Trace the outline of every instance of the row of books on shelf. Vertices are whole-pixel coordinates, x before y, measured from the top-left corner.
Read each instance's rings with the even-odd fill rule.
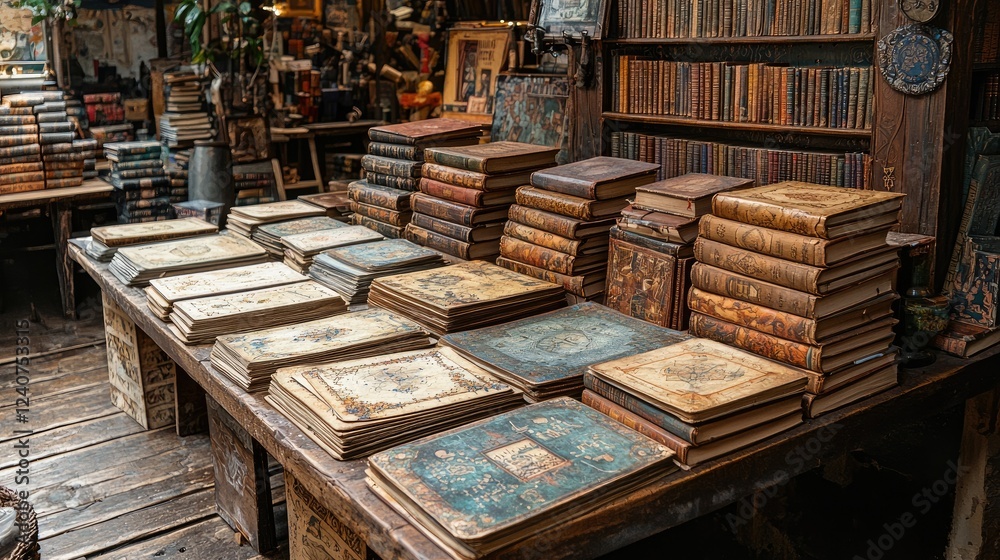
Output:
[[[975,17],[975,27],[976,31],[973,35],[973,63],[991,64],[1000,61],[1000,5],[987,1],[984,5],[984,18]]]
[[[991,121],[1000,120],[1000,72],[982,77],[978,82],[974,82],[970,105],[970,119],[973,121]]]
[[[872,0],[623,0],[617,3],[617,37],[622,38],[703,38],[862,34],[872,32]]]
[[[636,56],[622,56],[615,59],[617,80],[613,83],[613,104],[620,113],[683,117],[702,120],[794,126],[858,129],[870,128],[873,99],[872,67],[800,67],[768,63],[710,62],[681,62],[647,59]]]

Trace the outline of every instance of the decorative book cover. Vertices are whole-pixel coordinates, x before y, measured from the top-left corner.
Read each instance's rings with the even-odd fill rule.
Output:
[[[443,118],[436,118],[411,122],[373,127],[369,131],[370,140],[394,143],[414,145],[419,143],[460,137],[479,136],[482,132],[481,125],[463,120]]]
[[[405,416],[472,400],[489,394],[512,391],[511,387],[500,382],[478,367],[457,355],[452,349],[442,348],[395,353],[383,356],[338,362],[326,365],[306,366],[296,369],[327,404],[339,420],[347,422],[361,422]],[[283,369],[284,374],[293,370]]]
[[[711,340],[696,338],[645,353],[592,366],[591,371],[599,377],[661,407],[688,422],[704,421],[724,413],[803,390],[808,378],[802,371]]]
[[[357,269],[373,271],[389,270],[404,267],[438,257],[438,253],[415,244],[405,239],[392,239],[334,249],[317,257],[318,263],[330,260],[340,261]]]
[[[689,173],[635,188],[640,192],[646,192],[689,201],[693,201],[711,197],[717,193],[752,186],[755,180],[717,175],[698,173]]]
[[[218,227],[196,218],[186,218],[184,219],[167,220],[153,223],[129,224],[122,224],[96,227],[91,229],[91,235],[98,241],[110,247],[115,247],[140,243],[145,243],[204,234],[215,233]]]
[[[532,185],[543,189],[588,199],[601,199],[606,198],[599,193],[602,185],[634,179],[647,178],[646,184],[655,180],[655,174],[660,169],[659,165],[627,159],[601,156],[533,173],[531,179]]]
[[[670,325],[674,308],[676,257],[658,252],[617,239],[611,239],[609,247],[607,286],[605,300],[607,306],[632,317],[665,327]]]
[[[193,321],[198,321],[254,312],[266,312],[288,306],[302,305],[307,302],[321,303],[341,299],[337,293],[324,286],[312,281],[308,281],[294,284],[260,289],[251,291],[180,301],[174,305],[174,313],[183,313]]]
[[[294,200],[239,207],[235,207],[230,211],[235,215],[248,218],[252,220],[267,222],[272,221],[289,219],[297,217],[320,216],[326,214],[323,210],[309,203]]]
[[[532,384],[541,384],[583,375],[589,365],[615,358],[638,354],[689,339],[688,335],[634,319],[598,304],[588,302],[552,312],[496,326],[445,335],[441,340],[442,344],[453,347],[481,361],[525,379]]]
[[[170,267],[191,266],[216,261],[266,255],[266,251],[254,242],[240,236],[219,234],[131,247],[124,247],[118,251],[118,256],[126,259],[138,269],[143,270],[161,269]]]
[[[974,237],[967,241],[964,260],[969,261],[968,272],[960,277],[953,295],[953,320],[989,328],[997,327],[997,299],[1000,294],[998,275],[1000,271],[1000,254],[992,251],[981,250]]]
[[[414,299],[441,309],[455,310],[485,302],[525,296],[534,293],[541,294],[555,290],[562,290],[556,285],[514,272],[510,270],[482,261],[471,261],[434,269],[380,278],[373,281],[373,286],[380,284],[385,292],[403,293]]]
[[[493,143],[460,147],[430,148],[425,151],[425,158],[427,162],[486,174],[517,171],[554,163],[559,149],[523,143],[502,141]]]
[[[346,227],[346,224],[326,216],[312,217],[262,225],[258,229],[259,232],[279,238],[299,234],[327,230],[331,230]]]
[[[363,226],[345,226],[337,229],[327,229],[311,232],[285,236],[281,240],[285,246],[303,254],[312,254],[336,247],[374,242],[385,239],[382,235]]]
[[[532,519],[542,519],[550,510],[567,507],[571,503],[585,504],[587,494],[605,489],[650,469],[668,469],[673,455],[669,449],[613,421],[578,402],[568,398],[558,398],[479,421],[466,427],[436,435],[372,455],[369,460],[370,467],[416,504],[454,537],[464,540],[479,540]]]
[[[261,264],[151,280],[149,285],[168,301],[176,301],[232,292],[251,290],[265,287],[282,285],[306,281],[308,278],[296,272],[282,263],[270,262]]]

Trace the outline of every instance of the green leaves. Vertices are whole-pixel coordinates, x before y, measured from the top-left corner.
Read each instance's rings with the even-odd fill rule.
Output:
[[[249,1],[242,1],[237,4],[230,0],[223,0],[206,11],[203,8],[200,0],[182,0],[175,13],[174,21],[183,25],[192,51],[192,62],[199,63],[214,60],[217,55],[226,54],[235,59],[245,55],[257,64],[264,62],[263,41],[260,37],[260,21],[251,15],[253,10],[252,5]],[[235,41],[228,53],[224,52],[220,43],[214,41],[208,45],[203,45],[201,34],[211,15],[217,15],[221,23],[239,22],[242,41]],[[43,1],[48,0],[21,0],[26,2]]]

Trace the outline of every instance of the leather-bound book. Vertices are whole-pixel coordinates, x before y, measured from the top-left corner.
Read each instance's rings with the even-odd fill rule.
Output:
[[[459,169],[452,167],[430,163],[425,163],[421,171],[422,177],[448,184],[462,187],[490,192],[515,188],[529,183],[530,177],[534,169],[500,174],[488,174]]]
[[[352,202],[351,209],[356,213],[361,215],[390,225],[402,227],[409,223],[413,213],[409,211],[397,211],[356,202]]]
[[[437,198],[421,193],[414,193],[411,199],[411,204],[413,211],[464,226],[472,226],[502,220],[507,216],[507,206],[503,205],[484,208],[479,208]]]
[[[673,256],[679,258],[686,258],[693,255],[693,247],[689,244],[683,244],[671,242],[661,239],[646,236],[622,229],[618,226],[614,226],[609,231],[610,237],[664,254]]]
[[[515,188],[493,191],[486,191],[458,186],[422,177],[419,187],[421,192],[434,197],[476,207],[487,207],[513,203],[515,199]]]
[[[680,176],[637,187],[633,207],[693,218],[699,217],[711,211],[712,197],[717,193],[753,187],[755,180],[697,173],[689,173]]]
[[[602,253],[590,255],[574,256],[566,254],[510,237],[501,237],[500,246],[500,252],[501,256],[569,276],[577,275],[591,271],[605,268],[607,261],[607,253]]]
[[[580,239],[598,235],[606,235],[607,231],[615,224],[615,219],[608,219],[592,221],[584,221],[515,204],[510,207],[509,214],[510,220],[567,238]]]
[[[423,163],[424,162],[389,158],[367,154],[363,156],[361,161],[363,169],[368,172],[407,178],[417,178],[421,177],[420,170]]]
[[[486,144],[458,147],[428,148],[425,152],[425,161],[454,168],[488,174],[499,173],[508,173],[555,164],[555,159],[559,149],[523,143],[503,141]]]
[[[660,165],[619,158],[605,157],[601,156],[532,173],[531,185],[546,190],[594,200],[604,200],[634,195],[636,187],[654,182]]]
[[[445,235],[416,226],[411,223],[406,226],[404,233],[405,239],[422,246],[437,250],[450,255],[466,260],[494,260],[499,253],[499,240],[495,239],[490,241],[471,243],[457,240]]]
[[[617,239],[612,239],[609,246],[608,263],[608,274],[605,304],[609,307],[632,317],[665,327],[670,326],[674,309],[674,279],[677,261],[676,257],[658,252]]]
[[[351,216],[353,225],[362,225],[386,237],[397,239],[403,237],[404,227],[396,226],[383,222],[359,214],[355,214]]]
[[[363,180],[350,183],[349,188],[349,198],[356,202],[398,211],[405,211],[410,210],[410,198],[413,192],[369,183]]]
[[[458,138],[467,138],[472,142],[477,140],[482,133],[481,125],[457,119],[436,118],[391,125],[379,126],[370,128],[368,133],[370,141],[410,145],[428,145],[434,142],[452,140]]]
[[[559,236],[555,234],[512,221],[507,221],[503,229],[504,235],[573,256],[607,252],[608,248],[608,238],[604,236],[596,236],[583,239],[572,239]]]
[[[591,221],[611,217],[617,217],[620,213],[629,203],[626,197],[604,200],[594,200],[541,189],[524,185],[516,190],[516,202],[520,205],[566,216],[585,221]]]
[[[621,216],[618,222],[618,228],[680,244],[687,244],[693,242],[698,236],[698,220],[659,212],[640,209],[633,206],[628,206],[621,211]]]
[[[590,298],[605,291],[606,271],[601,269],[579,275],[571,276],[558,273],[542,268],[510,259],[501,256],[496,259],[496,264],[512,271],[561,286],[569,293],[584,298]]]

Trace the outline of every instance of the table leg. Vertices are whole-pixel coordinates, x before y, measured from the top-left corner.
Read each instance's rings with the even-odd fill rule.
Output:
[[[326,184],[323,178],[318,156],[318,152],[314,135],[310,135],[307,140],[309,150],[314,174],[314,177],[318,184],[318,192],[322,193],[326,192]]]
[[[235,419],[212,398],[206,394],[210,438],[213,457],[216,503],[218,513],[227,523],[246,538],[254,549],[261,554],[275,550],[277,543],[266,452]]]
[[[64,316],[69,319],[77,319],[73,270],[73,262],[69,256],[67,245],[71,233],[72,223],[72,205],[65,201],[57,201],[50,205],[56,256],[56,266],[62,301]]]
[[[996,477],[1000,469],[1000,433],[998,429],[998,419],[1000,392],[998,388],[970,399],[966,402],[964,426],[958,463],[958,477],[953,515],[953,524],[946,553],[947,560],[983,560],[1000,558],[1000,478]]]
[[[179,436],[185,436],[204,433],[208,431],[208,413],[204,389],[187,374],[179,365],[176,369],[175,384],[175,405],[176,431]]]
[[[366,542],[302,486],[292,473],[285,469],[284,473],[289,532],[289,557],[298,560],[374,560],[379,557],[367,547]]]

